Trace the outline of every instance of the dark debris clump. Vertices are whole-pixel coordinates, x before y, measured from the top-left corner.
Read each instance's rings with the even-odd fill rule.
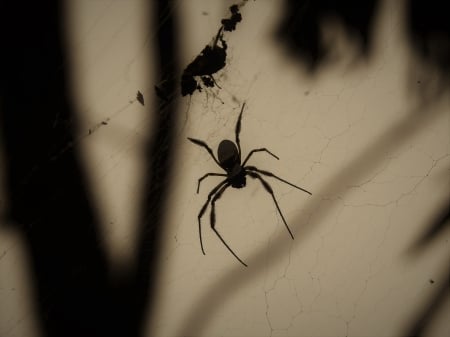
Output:
[[[238,5],[232,5],[230,8],[231,16],[230,18],[222,19],[222,24],[216,36],[212,45],[206,45],[200,53],[184,70],[181,79],[181,92],[182,96],[191,95],[197,90],[200,92],[202,91],[202,83],[204,87],[212,87],[216,86],[220,88],[217,84],[213,76],[217,72],[225,67],[226,63],[227,49],[227,44],[222,33],[225,31],[232,31],[236,29],[236,24],[242,20]]]
[[[144,98],[143,94],[139,91],[138,90],[136,97],[137,101],[142,105],[144,106]]]
[[[222,19],[221,23],[222,23],[223,26],[225,31],[230,31],[230,32],[236,29],[236,27],[237,23],[241,22],[242,18],[241,14],[239,13],[239,9],[237,5],[230,6],[230,10],[232,14],[231,18],[227,19]]]

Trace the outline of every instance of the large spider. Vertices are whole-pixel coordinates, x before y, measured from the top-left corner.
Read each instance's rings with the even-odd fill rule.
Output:
[[[199,234],[201,249],[205,256],[205,253],[202,242],[201,219],[211,201],[210,225],[212,229],[230,252],[240,263],[247,267],[247,264],[241,260],[224,240],[215,227],[216,220],[215,215],[215,203],[222,195],[228,187],[238,188],[242,188],[246,186],[246,176],[259,180],[265,189],[272,197],[276,207],[292,239],[295,239],[280,209],[271,187],[267,181],[263,179],[261,175],[272,177],[287,184],[311,195],[310,192],[287,181],[267,171],[261,170],[253,166],[244,166],[255,152],[266,152],[278,160],[280,159],[266,148],[260,148],[251,150],[243,162],[241,162],[241,150],[239,138],[241,127],[241,120],[245,104],[244,102],[235,128],[236,140],[236,144],[231,141],[226,139],[221,141],[218,148],[218,160],[214,155],[210,147],[203,141],[188,137],[189,140],[195,144],[205,148],[214,160],[227,173],[207,173],[198,180],[197,192],[198,194],[201,181],[210,176],[220,176],[227,177],[211,190],[205,203],[198,214]]]

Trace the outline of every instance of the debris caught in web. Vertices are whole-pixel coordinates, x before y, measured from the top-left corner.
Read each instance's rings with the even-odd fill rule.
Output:
[[[216,87],[220,88],[213,76],[217,72],[225,67],[226,63],[227,49],[227,44],[223,36],[224,31],[233,31],[236,29],[236,25],[242,20],[238,5],[233,5],[230,7],[231,17],[227,18],[221,20],[222,25],[219,29],[212,45],[206,45],[200,53],[184,70],[181,79],[181,96],[192,95],[196,90],[201,92],[203,87],[208,88]]]
[[[136,97],[137,100],[140,104],[144,106],[145,105],[144,102],[144,98],[143,94],[139,91],[138,90]]]

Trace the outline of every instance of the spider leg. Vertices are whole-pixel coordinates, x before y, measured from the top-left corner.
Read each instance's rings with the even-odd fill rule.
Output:
[[[222,89],[217,83],[215,79],[212,75],[209,75],[209,76],[212,80],[215,85],[220,89]]]
[[[223,30],[223,26],[221,26],[220,29],[219,29],[214,42],[213,46],[215,47],[217,44],[221,36]]]
[[[212,189],[208,195],[207,200],[203,206],[202,207],[198,215],[199,232],[199,236],[201,248],[203,254],[206,255],[203,246],[202,239],[201,222],[201,218],[205,212],[209,203],[211,199],[223,185],[227,183],[227,179],[225,179]]]
[[[216,218],[215,215],[215,202],[221,197],[223,193],[230,185],[230,183],[228,183],[225,185],[216,193],[211,202],[211,213],[210,217],[211,227],[222,242],[234,257],[247,268],[247,264],[242,261],[234,252],[226,242],[220,234],[215,227]]]
[[[272,189],[268,183],[257,173],[249,171],[246,173],[251,177],[255,179],[259,179],[266,191],[271,194],[272,197],[278,211],[292,239],[294,239],[294,237],[280,209],[277,201],[275,197]]]
[[[197,145],[205,148],[217,164],[218,165],[220,166],[220,164],[219,162],[214,155],[213,152],[209,146],[203,141],[196,139],[188,137],[188,141],[189,140],[193,143]]]
[[[259,149],[254,149],[251,151],[249,153],[246,158],[242,164],[243,167],[246,163],[255,152],[262,152],[262,151],[266,152],[278,160],[280,158],[271,152],[266,148],[257,148]]]
[[[241,156],[241,151],[239,135],[241,130],[241,122],[243,111],[245,106],[245,102],[244,102],[241,109],[240,115],[239,115],[235,130],[236,138],[236,143],[238,148],[239,158],[240,160]]]
[[[198,195],[201,181],[208,177],[209,176],[222,176],[226,177],[227,176],[226,174],[218,173],[207,173],[198,180],[197,193]]]
[[[244,169],[259,173],[267,176],[272,177],[287,184],[300,190],[310,195],[312,195],[312,193],[304,189],[285,180],[277,176],[272,173],[267,171],[261,170],[253,166],[245,166]]]

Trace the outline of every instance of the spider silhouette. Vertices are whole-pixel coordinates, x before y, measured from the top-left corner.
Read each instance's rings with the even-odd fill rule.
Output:
[[[203,141],[188,137],[191,142],[206,149],[213,159],[226,173],[207,173],[198,180],[197,193],[199,193],[200,185],[203,180],[210,176],[222,176],[226,178],[213,188],[208,195],[207,200],[201,209],[198,215],[199,234],[201,249],[205,256],[202,239],[201,219],[209,204],[211,202],[210,224],[211,228],[234,257],[247,268],[247,264],[242,261],[226,242],[215,227],[216,222],[215,209],[215,203],[222,195],[228,187],[238,188],[242,188],[246,186],[246,176],[260,181],[266,191],[271,195],[277,209],[292,239],[295,239],[283,215],[270,185],[261,175],[274,178],[311,195],[310,192],[279,177],[270,172],[258,169],[254,166],[246,166],[246,164],[253,154],[257,152],[265,152],[278,160],[280,158],[271,152],[266,148],[259,148],[251,150],[242,163],[241,161],[241,150],[239,136],[241,129],[241,120],[245,105],[244,102],[235,129],[236,143],[226,139],[221,141],[218,148],[218,158],[215,157],[210,147]]]

